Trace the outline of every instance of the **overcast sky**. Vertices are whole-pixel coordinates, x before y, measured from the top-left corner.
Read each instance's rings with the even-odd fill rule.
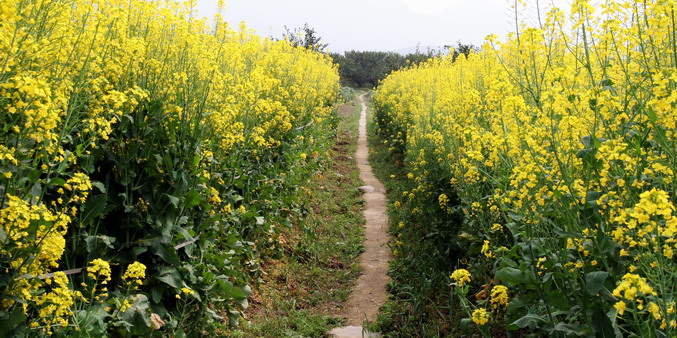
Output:
[[[493,33],[504,37],[514,26],[510,6],[510,0],[226,0],[225,18],[232,26],[244,20],[248,26],[264,36],[282,37],[285,25],[291,28],[301,27],[306,23],[313,28],[334,53],[349,50],[372,50],[395,51],[418,46],[440,46],[452,44],[458,41],[480,45],[486,36]],[[198,0],[199,15],[212,16],[216,10],[216,0]]]

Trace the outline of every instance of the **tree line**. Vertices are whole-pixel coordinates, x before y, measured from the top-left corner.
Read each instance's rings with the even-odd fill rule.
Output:
[[[342,53],[328,53],[339,67],[339,73],[342,85],[357,88],[370,88],[378,86],[379,81],[383,80],[388,74],[410,65],[417,64],[442,55],[442,52],[430,49],[425,52],[419,51],[405,55],[393,52],[373,51],[349,51]],[[301,46],[325,54],[328,44],[322,42],[322,38],[318,36],[315,30],[306,24],[301,28],[291,29],[285,26],[283,37],[296,46]],[[459,55],[467,55],[479,49],[475,45],[458,42],[454,46],[452,58],[455,60]]]

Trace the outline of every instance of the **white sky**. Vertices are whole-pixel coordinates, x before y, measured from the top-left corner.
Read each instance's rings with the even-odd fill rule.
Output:
[[[480,45],[486,36],[493,33],[501,37],[505,36],[514,26],[510,5],[511,0],[226,0],[225,20],[234,26],[243,20],[260,35],[266,36],[281,37],[285,25],[291,28],[300,27],[307,22],[318,34],[334,53],[349,50],[371,50],[394,51],[418,46],[440,46],[454,44],[458,41]],[[216,11],[217,0],[198,0],[198,11],[201,16],[212,16]]]

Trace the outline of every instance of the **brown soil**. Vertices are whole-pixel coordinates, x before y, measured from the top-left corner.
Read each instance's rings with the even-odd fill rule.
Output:
[[[348,324],[358,329],[365,320],[374,321],[380,307],[387,299],[386,285],[389,281],[388,273],[388,262],[390,258],[390,251],[387,245],[389,239],[389,235],[387,230],[388,224],[385,189],[381,182],[376,178],[368,161],[369,151],[367,143],[367,129],[366,106],[363,95],[359,97],[362,106],[361,117],[359,123],[359,132],[358,147],[355,156],[360,172],[360,177],[365,184],[374,188],[372,192],[365,192],[364,197],[366,203],[364,213],[366,220],[366,240],[364,244],[365,250],[360,259],[363,270],[345,306],[339,315],[346,319]],[[330,334],[340,337],[348,337],[353,336],[349,333],[348,327],[333,329]]]

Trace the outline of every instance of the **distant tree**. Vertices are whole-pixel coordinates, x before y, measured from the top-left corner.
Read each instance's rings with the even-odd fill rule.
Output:
[[[349,51],[342,54],[334,53],[330,54],[334,61],[339,67],[339,73],[341,77],[341,81],[343,85],[357,87],[374,87],[390,73],[412,64],[423,62],[431,58],[440,55],[430,51],[426,54],[418,52],[404,56],[400,54],[392,52],[364,51]]]
[[[455,46],[444,46],[447,47],[453,47],[454,51],[452,56],[452,60],[455,61],[460,55],[464,55],[467,57],[470,53],[474,53],[479,51],[479,48],[475,46],[472,44],[463,44],[462,42],[458,41]]]
[[[436,50],[428,48],[428,49],[424,54],[417,46],[417,52],[406,55],[406,59],[409,64],[416,64],[421,63],[427,61],[432,58],[438,57],[444,55],[440,50]]]
[[[429,49],[424,52],[417,48],[416,52],[404,56],[400,54],[391,52],[365,51],[348,51],[342,54],[336,53],[331,53],[330,55],[338,66],[342,84],[346,86],[361,87],[374,87],[390,73],[405,67],[418,64],[443,55],[441,51],[433,49]],[[480,49],[471,44],[464,44],[459,41],[455,46],[445,46],[446,48],[455,47],[451,56],[454,62],[461,54],[467,56],[471,53],[476,52]]]
[[[322,38],[317,35],[316,31],[312,28],[311,29],[307,23],[301,28],[297,28],[291,29],[285,26],[285,32],[283,35],[291,44],[295,46],[299,46],[319,52],[323,53],[326,48],[327,48],[328,44],[321,43]]]

